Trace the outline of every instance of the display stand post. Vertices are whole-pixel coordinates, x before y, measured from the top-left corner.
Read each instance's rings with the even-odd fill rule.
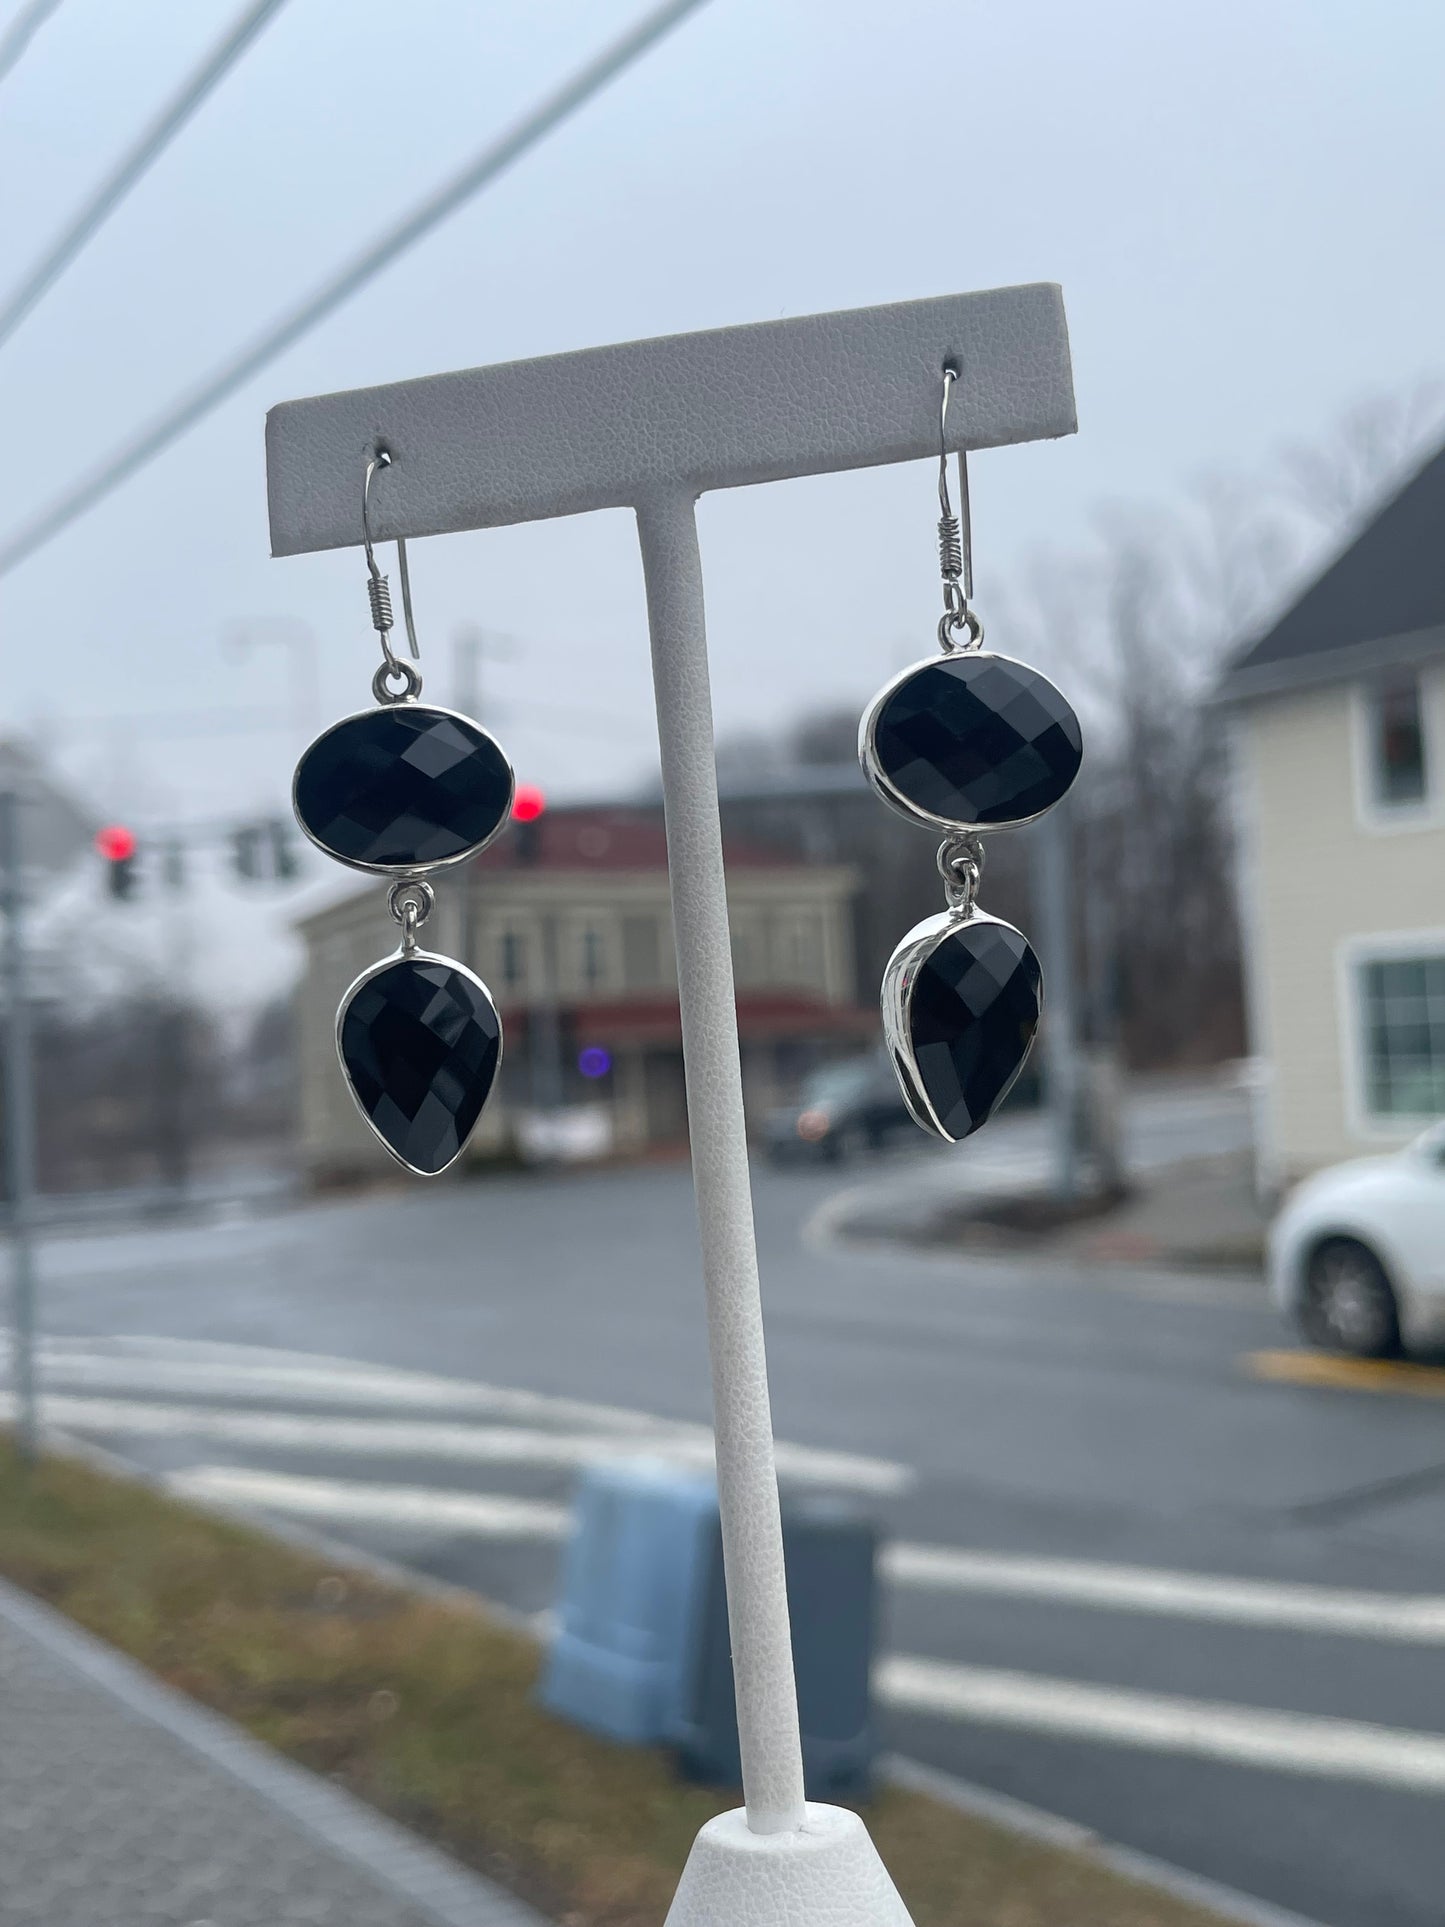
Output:
[[[637,512],[652,644],[690,1126],[711,1355],[720,1508],[746,1807],[708,1823],[696,1841],[669,1917],[669,1927],[907,1927],[908,1916],[856,1815],[805,1803],[749,1180],[715,765],[695,499],[705,490],[937,455],[940,370],[947,359],[961,370],[947,424],[950,451],[1060,436],[1075,429],[1067,334],[1058,288],[1034,285],[623,345],[283,404],[267,417],[272,552],[283,555],[358,544],[361,470],[379,444],[392,453],[386,488],[374,496],[377,539],[461,531],[626,505]]]
[[[804,1820],[804,1790],[752,1210],[717,789],[700,557],[692,496],[671,490],[638,507],[638,517],[651,635],[692,1155],[708,1319],[719,1497],[745,1803],[750,1828],[765,1835],[798,1828]]]

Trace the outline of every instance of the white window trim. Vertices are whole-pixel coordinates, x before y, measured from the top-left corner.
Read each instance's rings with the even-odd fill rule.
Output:
[[[1375,933],[1343,939],[1336,949],[1337,1010],[1339,1019],[1346,1127],[1349,1135],[1367,1142],[1391,1144],[1406,1143],[1428,1125],[1438,1120],[1438,1113],[1380,1115],[1369,1111],[1366,1099],[1366,1041],[1363,1033],[1359,973],[1363,964],[1400,958],[1445,957],[1445,925],[1415,930]]]
[[[1370,834],[1393,834],[1437,827],[1445,822],[1445,783],[1442,779],[1441,762],[1445,755],[1445,678],[1431,665],[1419,665],[1411,671],[1418,678],[1425,761],[1426,792],[1421,801],[1388,805],[1377,800],[1374,789],[1371,698],[1379,679],[1368,678],[1357,681],[1350,688],[1351,757],[1357,827]]]

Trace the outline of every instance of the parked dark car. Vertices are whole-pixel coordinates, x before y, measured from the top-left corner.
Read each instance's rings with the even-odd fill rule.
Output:
[[[837,1161],[879,1148],[896,1137],[920,1135],[904,1103],[891,1066],[885,1057],[877,1055],[834,1064],[820,1069],[805,1081],[798,1104],[773,1112],[766,1121],[764,1137],[769,1159],[779,1163],[791,1157],[811,1157]]]

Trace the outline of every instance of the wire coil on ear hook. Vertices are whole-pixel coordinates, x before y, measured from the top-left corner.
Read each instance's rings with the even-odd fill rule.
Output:
[[[389,640],[394,621],[388,577],[382,574],[376,559],[370,519],[370,498],[372,483],[378,470],[392,467],[394,459],[386,445],[378,443],[365,468],[362,495],[363,543],[368,574],[367,589],[372,622],[380,640],[384,661],[373,681],[373,692],[381,703],[411,700],[419,694],[422,684],[420,673],[396,655]],[[405,538],[396,538],[402,597],[403,616],[412,662],[420,661],[420,653],[415,627]],[[401,689],[393,689],[390,685],[393,679],[401,678]]]
[[[960,513],[955,514],[949,493],[947,459],[947,419],[952,388],[961,373],[955,361],[945,360],[942,369],[943,384],[939,423],[939,464],[938,487],[940,514],[938,525],[939,558],[943,585],[944,613],[938,624],[938,641],[945,652],[978,648],[983,640],[983,626],[971,606],[973,591],[971,520],[966,451],[960,448],[957,455]]]

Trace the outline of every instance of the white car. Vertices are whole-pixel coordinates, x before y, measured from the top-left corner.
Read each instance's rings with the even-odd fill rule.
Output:
[[[1317,1173],[1291,1193],[1270,1231],[1268,1264],[1273,1299],[1315,1345],[1360,1356],[1380,1356],[1445,1346],[1445,1122],[1440,1122],[1395,1154],[1351,1161]]]

